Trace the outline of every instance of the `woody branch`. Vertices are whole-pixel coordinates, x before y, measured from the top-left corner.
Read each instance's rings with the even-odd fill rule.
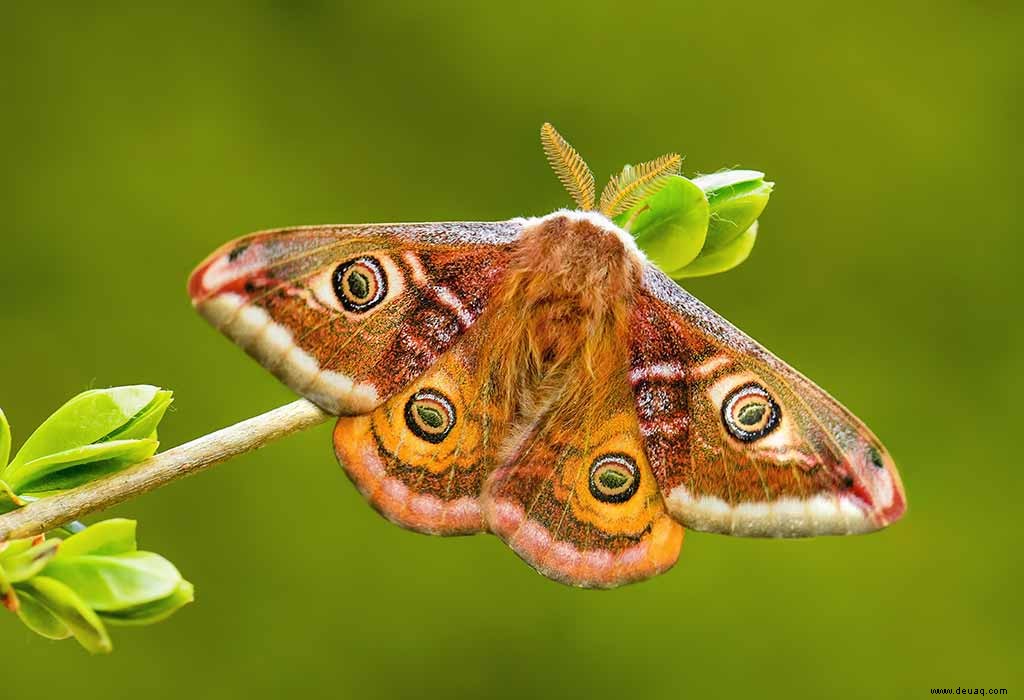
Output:
[[[88,514],[105,509],[244,453],[255,450],[273,441],[323,422],[331,416],[310,402],[302,399],[201,437],[156,455],[128,469],[55,496],[40,499],[12,512],[0,516],[0,541],[37,535]]]

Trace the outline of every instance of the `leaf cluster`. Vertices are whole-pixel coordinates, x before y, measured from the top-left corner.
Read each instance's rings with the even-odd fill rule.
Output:
[[[50,639],[74,638],[91,653],[106,653],[113,649],[106,625],[148,625],[165,619],[193,599],[193,587],[168,560],[155,553],[137,550],[134,520],[112,519],[97,523],[65,538],[51,536],[11,540],[0,545],[0,600],[34,632]]]
[[[11,436],[7,420],[0,411],[0,486],[7,497],[7,510],[26,501],[64,491],[126,468],[153,455],[158,448],[157,427],[172,402],[172,392],[147,385],[137,385],[87,391],[74,397],[55,412],[34,431],[9,463]],[[6,509],[0,502],[0,513]]]
[[[137,550],[135,521],[115,518],[86,527],[74,522],[48,535],[0,542],[0,602],[35,632],[52,640],[73,637],[93,654],[112,650],[107,625],[147,625],[164,619],[193,600],[193,588],[169,561],[157,554]],[[40,498],[53,495],[125,469],[153,455],[158,447],[157,427],[172,402],[172,392],[151,386],[141,385],[86,391],[67,402],[33,432],[10,462],[11,434],[5,415],[0,410],[0,514]]]
[[[765,180],[762,172],[748,170],[727,170],[717,173],[688,179],[679,175],[670,176],[658,190],[616,217],[615,223],[629,231],[650,259],[675,280],[714,274],[732,269],[744,261],[749,255],[757,238],[758,218],[766,207],[774,184]]]

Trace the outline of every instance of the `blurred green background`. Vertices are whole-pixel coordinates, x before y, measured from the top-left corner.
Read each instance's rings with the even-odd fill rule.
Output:
[[[905,521],[870,537],[755,542],[691,532],[675,569],[655,580],[609,592],[571,590],[539,577],[494,538],[433,539],[394,528],[365,505],[331,457],[330,428],[322,426],[116,509],[141,520],[141,545],[169,556],[197,586],[197,603],[156,628],[116,630],[114,655],[91,659],[74,644],[37,639],[11,617],[0,616],[4,697],[146,698],[409,697],[924,697],[936,686],[996,687],[1022,693],[1021,424],[1020,211],[1022,4],[1009,2],[803,3],[685,3],[380,3],[260,2],[157,9],[54,3],[5,4],[0,35],[1,138],[0,399],[19,439],[69,396],[87,387],[146,382],[174,388],[177,400],[161,434],[167,446],[287,402],[293,396],[193,313],[183,288],[191,267],[222,242],[251,230],[310,223],[503,218],[543,213],[568,203],[539,150],[538,126],[549,119],[580,149],[602,180],[623,164],[678,149],[687,175],[736,165],[764,170],[777,184],[753,257],[734,273],[692,282],[691,291],[839,397],[879,433],[900,464],[911,505]]]

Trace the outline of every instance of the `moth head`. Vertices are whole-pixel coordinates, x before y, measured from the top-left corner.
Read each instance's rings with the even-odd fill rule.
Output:
[[[673,153],[633,166],[627,166],[617,175],[613,176],[603,190],[598,201],[595,197],[595,179],[593,173],[579,154],[557,131],[550,123],[545,123],[541,128],[542,147],[552,168],[579,208],[585,211],[597,210],[609,219],[629,209],[654,192],[671,176],[679,174],[682,160],[681,155]]]

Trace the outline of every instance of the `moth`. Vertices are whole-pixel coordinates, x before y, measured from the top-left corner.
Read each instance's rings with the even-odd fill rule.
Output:
[[[332,437],[337,458],[359,491],[383,516],[405,528],[436,535],[496,534],[539,573],[563,583],[586,587],[612,587],[661,574],[676,562],[686,528],[740,536],[789,537],[870,532],[896,521],[906,510],[903,486],[889,453],[864,424],[821,389],[701,303],[646,260],[631,235],[611,222],[679,164],[678,156],[657,159],[611,181],[596,202],[593,175],[574,149],[547,123],[541,130],[546,154],[579,208],[509,221],[318,226],[254,233],[217,249],[191,276],[188,289],[197,311],[296,392],[339,417]]]

